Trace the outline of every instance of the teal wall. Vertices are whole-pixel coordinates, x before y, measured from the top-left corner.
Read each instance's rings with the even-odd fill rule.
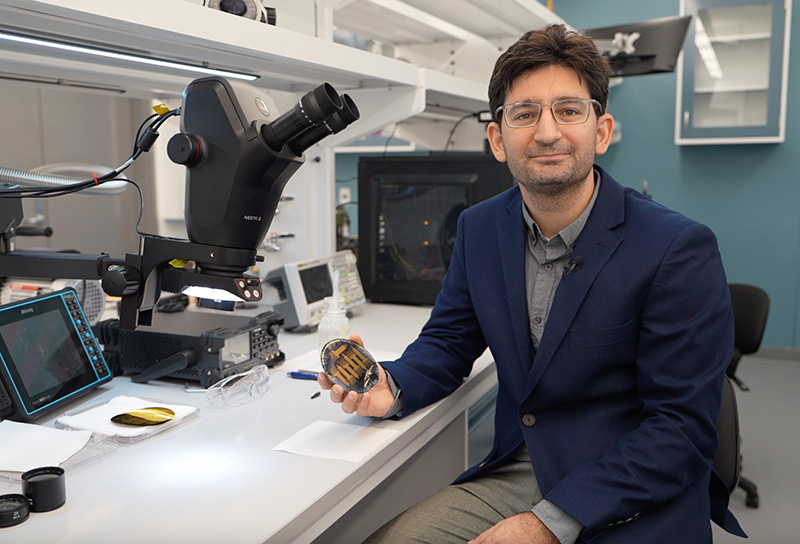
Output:
[[[663,74],[624,78],[622,84],[610,89],[609,112],[622,124],[622,140],[597,161],[622,183],[641,190],[642,180],[648,180],[648,192],[658,201],[710,226],[717,235],[729,282],[750,283],[765,289],[771,297],[771,308],[763,345],[800,348],[800,324],[798,318],[800,267],[800,179],[796,179],[800,165],[800,111],[795,100],[800,76],[800,35],[794,35],[790,53],[786,140],[783,144],[692,146],[675,146],[674,139],[676,92],[676,74]],[[556,0],[554,10],[576,29],[607,26],[679,14],[679,0],[644,2],[640,0]],[[800,5],[796,3],[791,26],[800,29]]]

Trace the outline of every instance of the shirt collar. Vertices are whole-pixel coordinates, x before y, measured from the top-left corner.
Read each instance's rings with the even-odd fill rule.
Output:
[[[590,201],[578,218],[569,225],[557,233],[553,238],[559,237],[563,240],[567,247],[571,249],[576,242],[578,237],[583,229],[593,208],[598,194],[602,175],[595,169],[593,169],[595,185],[594,190]],[[522,203],[523,217],[529,231],[532,242],[536,244],[540,238],[546,241],[548,240],[542,236],[540,228],[530,215],[526,207],[523,198]]]

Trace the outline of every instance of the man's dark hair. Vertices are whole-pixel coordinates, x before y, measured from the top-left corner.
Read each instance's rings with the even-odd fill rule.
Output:
[[[563,24],[553,24],[539,30],[529,31],[498,58],[491,77],[488,91],[490,109],[496,121],[500,122],[496,111],[503,103],[506,95],[517,77],[532,70],[551,65],[562,66],[573,69],[578,75],[581,82],[586,82],[591,98],[600,102],[600,107],[596,107],[598,116],[603,114],[606,110],[611,69],[607,58],[601,55],[592,39],[576,32],[567,30]]]

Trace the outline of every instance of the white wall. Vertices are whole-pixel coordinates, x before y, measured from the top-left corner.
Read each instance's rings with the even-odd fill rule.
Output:
[[[145,102],[113,95],[3,82],[0,86],[0,124],[4,129],[0,134],[0,166],[26,171],[45,165],[63,162],[90,163],[114,168],[123,163],[132,151],[134,134],[139,123],[150,113]],[[74,195],[40,200],[44,205],[49,225],[55,230],[52,237],[18,237],[17,247],[47,247],[61,249],[76,249],[84,253],[106,252],[113,256],[123,257],[125,252],[136,251],[138,247],[135,225],[139,210],[139,196],[131,186],[118,196],[94,196]],[[155,228],[152,166],[146,154],[124,173],[142,187],[145,198],[145,212],[141,227],[145,232]],[[25,201],[26,216],[32,216],[33,202]]]

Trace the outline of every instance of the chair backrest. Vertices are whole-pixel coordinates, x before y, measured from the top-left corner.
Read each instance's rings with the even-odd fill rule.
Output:
[[[765,328],[770,304],[770,299],[765,291],[756,286],[744,284],[729,284],[732,305],[734,317],[735,338],[734,343],[739,352],[744,355],[755,353],[759,349]]]
[[[714,467],[731,493],[738,485],[741,463],[738,411],[734,389],[731,380],[726,376],[724,380],[723,391],[720,415],[717,424],[717,431],[719,438],[719,449],[714,463]]]

